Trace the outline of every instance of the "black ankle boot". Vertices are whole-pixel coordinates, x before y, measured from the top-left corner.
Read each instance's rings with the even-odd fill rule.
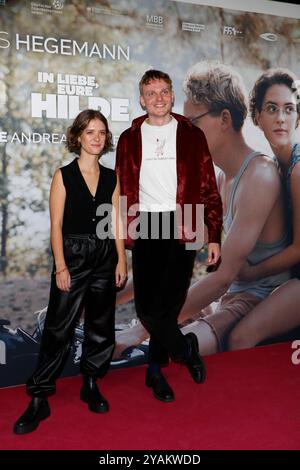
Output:
[[[30,402],[28,407],[24,413],[16,422],[14,426],[13,430],[15,434],[25,434],[34,431],[38,426],[41,420],[43,420],[50,416],[50,408],[47,399],[43,397],[34,397]]]
[[[80,394],[80,399],[88,404],[89,410],[96,413],[104,413],[109,411],[109,405],[107,401],[99,391],[95,378],[91,376],[83,376],[83,383]]]

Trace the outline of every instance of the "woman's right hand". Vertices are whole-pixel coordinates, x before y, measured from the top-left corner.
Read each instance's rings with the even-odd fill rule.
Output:
[[[59,289],[65,292],[69,292],[71,284],[71,277],[68,268],[65,269],[57,272],[59,273],[55,274],[56,278],[56,284]]]

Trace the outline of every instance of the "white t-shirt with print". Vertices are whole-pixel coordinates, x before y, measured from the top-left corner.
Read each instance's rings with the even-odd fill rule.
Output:
[[[168,124],[161,126],[149,125],[145,120],[141,126],[142,140],[142,161],[140,170],[139,191],[140,211],[151,212],[157,212],[174,211],[176,207],[177,179],[176,156],[176,146],[177,120],[172,117]]]

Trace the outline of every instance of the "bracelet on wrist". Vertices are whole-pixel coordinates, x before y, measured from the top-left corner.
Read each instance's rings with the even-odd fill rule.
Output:
[[[64,268],[58,271],[56,271],[55,270],[54,275],[56,275],[60,274],[68,269],[69,268],[65,267]]]

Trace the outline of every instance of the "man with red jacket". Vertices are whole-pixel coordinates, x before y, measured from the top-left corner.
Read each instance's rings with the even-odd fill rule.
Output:
[[[220,242],[222,222],[222,203],[217,189],[213,165],[203,132],[184,117],[171,112],[174,99],[171,79],[166,73],[155,70],[147,70],[139,83],[140,93],[140,104],[147,113],[133,121],[132,126],[121,134],[117,149],[117,161],[116,168],[120,178],[121,195],[127,197],[126,220],[125,225],[127,247],[132,247],[132,255],[135,301],[137,314],[150,334],[149,353],[149,366],[146,372],[146,385],[152,388],[154,396],[161,401],[169,402],[174,400],[174,394],[161,371],[161,366],[166,365],[170,356],[173,360],[184,363],[197,384],[205,381],[205,365],[199,354],[197,338],[192,332],[184,336],[178,327],[177,318],[185,300],[193,269],[195,250],[198,246],[200,228],[197,222],[204,206],[204,221],[208,231],[208,262],[215,265],[220,255]],[[139,217],[135,217],[134,208],[138,210]]]

